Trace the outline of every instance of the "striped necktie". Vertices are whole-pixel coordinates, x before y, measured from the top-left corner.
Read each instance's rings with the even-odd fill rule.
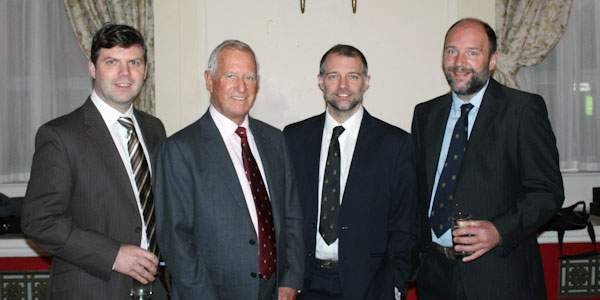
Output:
[[[143,216],[146,228],[146,232],[148,241],[148,251],[152,252],[158,256],[159,253],[156,242],[155,225],[154,211],[153,194],[151,188],[151,180],[150,171],[140,142],[131,118],[127,117],[119,117],[118,122],[127,129],[128,135],[128,148],[129,156],[135,180],[136,185],[138,189],[140,203],[142,207]]]

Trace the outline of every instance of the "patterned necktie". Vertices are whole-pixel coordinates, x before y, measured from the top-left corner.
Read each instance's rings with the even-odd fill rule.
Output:
[[[346,130],[341,125],[334,128],[330,142],[326,164],[324,173],[322,193],[319,232],[328,246],[338,239],[338,225],[340,202],[340,168],[341,164],[340,155],[339,136]]]
[[[472,109],[473,105],[469,103],[461,105],[461,115],[455,125],[452,135],[447,157],[441,174],[438,183],[430,218],[431,227],[438,238],[451,227],[449,219],[452,212],[452,205],[454,198],[453,194],[456,181],[461,164],[462,159],[466,150],[468,130],[468,112]]]
[[[131,118],[125,117],[119,117],[118,122],[127,129],[128,135],[128,149],[131,165],[138,190],[140,203],[142,207],[143,216],[145,223],[148,242],[148,250],[159,256],[159,253],[156,242],[155,225],[153,195],[151,188],[151,180],[149,168],[142,147],[140,143]]]
[[[277,261],[275,233],[271,204],[258,166],[250,149],[245,127],[238,127],[236,133],[241,138],[242,156],[245,171],[252,193],[257,214],[258,222],[259,252],[259,271],[265,281],[268,280],[275,270]]]

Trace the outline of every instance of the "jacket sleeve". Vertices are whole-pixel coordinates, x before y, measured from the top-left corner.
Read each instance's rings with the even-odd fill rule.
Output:
[[[519,124],[517,133],[519,169],[523,194],[521,198],[516,201],[512,208],[492,221],[501,235],[501,244],[496,250],[501,255],[507,255],[522,242],[525,238],[534,234],[562,205],[564,198],[563,184],[558,163],[558,154],[555,137],[552,131],[544,101],[540,96],[536,95],[532,98],[523,100],[524,105],[518,120]]]
[[[74,183],[76,176],[72,168],[72,156],[77,155],[76,150],[65,147],[64,136],[55,128],[44,124],[39,130],[36,136],[35,147],[30,179],[22,208],[22,227],[24,232],[36,244],[44,250],[66,261],[79,267],[94,276],[106,280],[110,278],[112,270],[120,245],[118,241],[96,231],[83,229],[74,219],[69,208],[71,202],[82,200],[72,195],[73,185],[82,183]]]

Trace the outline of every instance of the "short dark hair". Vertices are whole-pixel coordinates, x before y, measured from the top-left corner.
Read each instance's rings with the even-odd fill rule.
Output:
[[[337,44],[327,51],[322,57],[320,63],[320,67],[319,74],[322,76],[324,73],[324,64],[328,56],[332,54],[336,54],[341,55],[347,57],[358,57],[362,61],[364,69],[364,75],[366,76],[368,73],[368,66],[367,61],[365,57],[361,51],[351,45]]]
[[[488,55],[490,56],[497,51],[497,37],[494,31],[489,24],[479,19],[475,18],[468,17],[459,20],[450,27],[446,33],[444,40],[444,45],[446,41],[449,34],[455,27],[464,22],[474,22],[480,24],[483,28],[488,38],[490,54]]]
[[[136,45],[140,46],[143,49],[144,63],[147,63],[147,49],[142,34],[137,30],[131,26],[119,24],[112,24],[108,23],[103,25],[96,33],[93,38],[90,56],[91,61],[96,64],[99,55],[99,51],[103,48],[109,49],[118,46],[126,48]]]

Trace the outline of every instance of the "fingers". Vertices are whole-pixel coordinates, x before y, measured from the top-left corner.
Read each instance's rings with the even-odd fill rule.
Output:
[[[486,221],[466,221],[461,224],[461,228],[457,229],[452,232],[456,251],[472,252],[473,254],[464,258],[463,257],[463,262],[467,262],[472,261],[480,257],[484,254],[498,245],[500,240],[499,234],[493,223]]]
[[[152,253],[139,247],[131,245],[122,245],[119,250],[114,266],[114,270],[118,272],[129,276],[144,284],[145,284],[154,280],[157,273],[158,258]]]
[[[297,294],[297,290],[287,287],[279,287],[278,290],[278,300],[292,300],[296,299]]]

